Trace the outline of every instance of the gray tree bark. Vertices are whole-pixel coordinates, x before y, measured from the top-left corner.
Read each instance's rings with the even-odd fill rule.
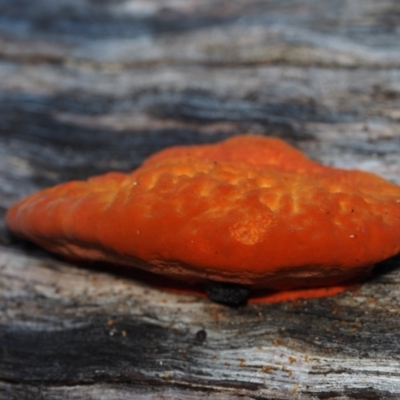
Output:
[[[396,399],[400,397],[400,256],[379,264],[372,278],[354,290],[327,298],[264,305],[252,304],[233,310],[196,297],[167,293],[103,265],[84,268],[61,260],[35,246],[10,236],[2,217],[13,202],[34,191],[67,180],[84,178],[111,170],[129,171],[138,166],[148,155],[168,145],[213,142],[237,133],[251,132],[282,137],[318,161],[335,166],[373,171],[400,185],[400,8],[396,0],[298,0],[195,1],[155,0],[0,0],[0,399],[326,399]]]

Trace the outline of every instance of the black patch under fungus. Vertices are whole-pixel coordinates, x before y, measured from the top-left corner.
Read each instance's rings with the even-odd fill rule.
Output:
[[[247,300],[250,295],[250,290],[248,287],[238,284],[227,283],[217,282],[211,282],[207,285],[206,292],[211,301],[233,307],[238,307],[242,305],[246,304]]]

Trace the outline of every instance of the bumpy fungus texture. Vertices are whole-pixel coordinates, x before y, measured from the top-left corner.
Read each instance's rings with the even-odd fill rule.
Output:
[[[366,276],[375,263],[400,252],[400,187],[370,173],[335,169],[312,161],[303,154],[280,139],[249,135],[230,138],[217,144],[168,148],[147,159],[142,166],[128,174],[113,172],[81,181],[65,183],[29,196],[10,208],[6,217],[10,230],[19,236],[33,241],[51,251],[73,259],[90,259],[133,266],[191,283],[217,281],[245,285],[257,289],[285,290],[336,285]]]

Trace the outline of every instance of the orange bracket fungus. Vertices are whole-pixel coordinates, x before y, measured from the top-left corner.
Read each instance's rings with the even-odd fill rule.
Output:
[[[139,168],[128,174],[112,172],[83,181],[72,181],[32,194],[11,207],[6,216],[8,227],[16,235],[30,240],[50,251],[72,259],[87,259],[131,266],[185,282],[185,285],[216,283],[208,288],[210,298],[223,303],[236,304],[244,301],[251,291],[275,292],[278,300],[292,299],[296,289],[300,296],[334,293],[340,285],[367,277],[374,264],[400,252],[400,187],[370,173],[353,170],[349,171],[325,166],[313,161],[280,139],[253,135],[241,135],[216,144],[172,147],[150,156]],[[322,288],[336,286],[333,291]],[[280,297],[279,292],[291,293]]]

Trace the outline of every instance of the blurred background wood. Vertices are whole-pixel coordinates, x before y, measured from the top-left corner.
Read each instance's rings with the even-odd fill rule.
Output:
[[[213,142],[234,134],[251,132],[282,137],[318,160],[334,166],[372,171],[400,184],[400,6],[396,0],[328,0],[240,0],[145,0],[0,0],[0,399],[353,399],[397,399],[400,395],[400,282],[399,257],[380,264],[374,277],[359,288],[330,298],[266,305],[254,304],[234,310],[198,298],[161,292],[127,275],[96,266],[85,269],[62,261],[32,245],[10,237],[2,219],[10,204],[33,191],[70,179],[80,179],[110,170],[128,171],[139,165],[146,156],[168,145]]]

